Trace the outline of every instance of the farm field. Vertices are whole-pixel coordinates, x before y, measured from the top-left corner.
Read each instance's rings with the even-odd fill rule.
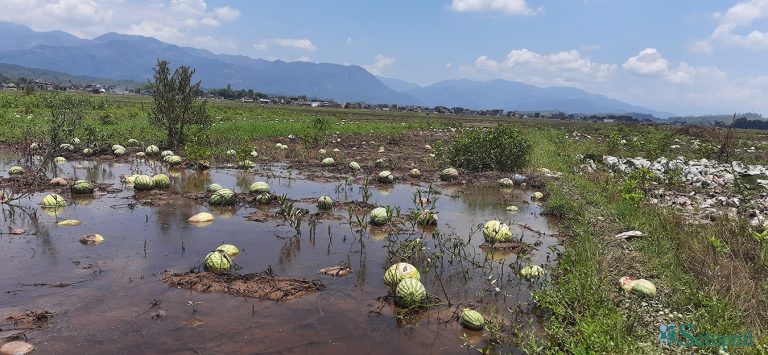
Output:
[[[50,124],[60,96],[0,94],[0,210],[2,216],[0,257],[7,262],[0,278],[0,338],[32,342],[40,353],[102,352],[231,353],[275,352],[534,353],[657,353],[667,351],[658,344],[660,324],[695,323],[697,334],[729,335],[751,334],[749,347],[730,344],[727,353],[767,352],[768,300],[768,172],[765,167],[768,138],[763,132],[717,128],[650,126],[540,120],[499,119],[373,111],[247,105],[236,102],[209,102],[207,109],[213,121],[203,140],[192,140],[171,154],[181,160],[164,159],[165,133],[146,118],[152,100],[137,96],[80,96],[84,118],[71,129]],[[414,303],[383,280],[388,269],[399,262],[417,268],[425,291]],[[477,331],[462,325],[465,308],[481,313],[485,324]],[[137,175],[158,176],[168,176],[168,187],[148,187]],[[209,252],[228,263],[226,276],[211,272]],[[53,192],[63,199],[61,206],[43,207],[40,202]],[[199,213],[211,213],[213,222],[191,224],[187,219]],[[91,182],[94,191],[80,195],[73,190],[79,180]],[[238,246],[237,256],[215,251],[223,243]],[[494,220],[509,227],[509,237],[487,225]],[[103,235],[103,243],[79,239],[89,234]],[[232,196],[212,191],[212,183],[231,190]],[[684,351],[712,351],[712,345],[701,344]],[[317,203],[320,196],[329,196],[332,204]],[[52,157],[66,158],[50,165],[43,162]],[[266,191],[254,188],[256,182],[267,183]],[[237,277],[251,274],[257,281]]]

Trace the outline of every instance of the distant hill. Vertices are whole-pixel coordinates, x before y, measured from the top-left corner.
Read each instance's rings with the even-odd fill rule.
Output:
[[[686,116],[677,116],[668,118],[670,122],[676,122],[685,124],[700,125],[713,125],[718,122],[728,125],[731,124],[734,118],[733,114],[720,114],[716,115]],[[736,114],[736,119],[743,118],[750,120],[763,121],[768,119],[757,113],[742,113],[740,114]]]
[[[253,89],[260,92],[278,95],[302,95],[321,98],[331,98],[341,102],[396,103],[415,104],[416,100],[405,94],[390,89],[361,67],[301,62],[267,61],[243,56],[219,55],[200,49],[182,47],[162,42],[153,38],[109,33],[90,40],[73,39],[65,36],[60,32],[35,32],[24,26],[2,23],[0,35],[0,62],[46,69],[75,75],[123,80],[145,81],[151,78],[157,58],[167,59],[174,65],[190,65],[196,69],[196,77],[207,88],[225,87],[229,84],[236,89]],[[35,38],[34,45],[25,44],[26,38]]]
[[[427,105],[433,106],[440,105],[450,107],[460,107],[476,109],[502,109],[516,111],[550,111],[557,110],[570,113],[595,114],[612,113],[645,113],[664,118],[671,114],[652,110],[581,90],[567,87],[557,87],[543,88],[512,81],[500,80],[482,81],[460,80],[449,80],[435,83],[425,87],[404,91]]]
[[[73,75],[44,69],[30,68],[12,64],[0,63],[0,77],[4,77],[13,80],[20,78],[25,78],[31,80],[37,80],[50,81],[60,83],[86,84],[90,83],[101,84],[109,84],[135,88],[144,84],[143,82],[97,78]]]
[[[386,77],[380,76],[375,77],[385,85],[394,90],[399,92],[403,92],[416,89],[421,88],[421,86],[404,80]]]

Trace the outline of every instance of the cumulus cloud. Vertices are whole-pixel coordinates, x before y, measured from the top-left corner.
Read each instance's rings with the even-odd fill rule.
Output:
[[[536,12],[529,8],[525,0],[453,0],[450,7],[453,11],[460,12],[499,12],[508,15],[532,15]]]
[[[209,49],[232,48],[233,41],[225,39],[217,39],[195,32],[201,28],[220,26],[224,23],[237,19],[240,14],[238,10],[228,6],[218,7],[211,10],[205,0],[140,0],[133,2],[117,0],[0,0],[0,20],[24,24],[38,31],[62,30],[83,38],[91,38],[109,32],[113,32],[149,36],[168,42],[181,45],[190,45],[203,44]]]
[[[266,39],[254,44],[253,43],[253,47],[259,50],[266,50],[270,48],[270,46],[275,46],[298,50],[309,51],[314,51],[318,49],[309,39],[301,39],[279,38],[274,38],[272,39]]]
[[[725,13],[719,13],[715,14],[718,24],[712,33],[709,38],[696,42],[691,48],[694,52],[703,53],[711,53],[714,46],[720,44],[725,45],[759,49],[768,49],[768,32],[762,31],[752,28],[754,22],[768,18],[768,0],[749,0],[740,2],[726,10]]]
[[[584,56],[576,50],[564,51],[551,54],[542,54],[526,49],[516,49],[509,52],[503,61],[498,61],[484,55],[477,58],[473,64],[461,66],[459,70],[470,76],[500,76],[504,78],[540,85],[577,85],[582,82],[603,81],[610,77],[616,69],[616,65],[596,63]]]
[[[375,61],[373,64],[363,65],[363,67],[369,72],[374,75],[382,75],[383,71],[391,66],[396,60],[396,58],[387,56],[379,54],[374,57]]]
[[[626,70],[634,74],[651,77],[664,76],[669,72],[669,62],[665,59],[662,56],[655,48],[646,48],[636,56],[631,57],[621,66]]]

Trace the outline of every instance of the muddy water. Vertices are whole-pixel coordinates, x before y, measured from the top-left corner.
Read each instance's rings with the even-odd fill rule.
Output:
[[[2,232],[21,227],[33,234],[18,236],[0,234],[0,260],[4,260],[0,281],[0,316],[27,309],[44,309],[57,313],[47,328],[27,334],[39,353],[163,353],[168,354],[231,353],[465,353],[461,336],[466,332],[451,317],[457,304],[491,305],[509,320],[508,308],[529,308],[531,290],[537,287],[516,277],[518,255],[495,253],[490,267],[467,270],[449,263],[439,278],[436,272],[422,270],[422,279],[429,293],[453,304],[437,306],[414,318],[398,322],[397,309],[380,299],[388,293],[381,279],[389,264],[386,246],[397,241],[422,237],[431,251],[435,249],[432,232],[471,239],[468,253],[484,260],[478,225],[489,219],[505,219],[552,234],[539,206],[528,202],[532,191],[518,190],[503,192],[494,186],[466,187],[436,187],[442,192],[436,203],[440,224],[429,231],[407,225],[406,232],[389,238],[377,229],[358,232],[348,224],[347,210],[335,210],[340,219],[319,221],[314,238],[309,238],[309,226],[303,228],[301,237],[281,220],[255,222],[244,219],[257,208],[211,209],[192,200],[179,198],[167,206],[136,205],[135,190],[120,183],[120,175],[141,172],[164,172],[171,176],[173,192],[200,192],[212,181],[243,193],[253,181],[267,181],[274,192],[296,200],[328,195],[338,201],[361,200],[360,185],[307,181],[299,173],[276,166],[247,173],[220,168],[203,173],[183,170],[170,172],[153,163],[134,162],[129,164],[77,161],[58,165],[57,176],[111,184],[123,192],[75,200],[64,194],[70,204],[56,216],[46,215],[37,205],[45,194],[36,194],[17,202],[38,214],[37,223],[17,208],[3,207]],[[221,294],[202,294],[166,286],[159,278],[164,270],[183,272],[200,263],[205,254],[221,243],[236,244],[242,251],[236,260],[241,273],[260,272],[270,268],[279,276],[322,280],[327,289],[286,303],[234,297]],[[401,207],[402,214],[414,206],[413,194],[419,186],[397,185],[382,189],[371,187],[371,203]],[[532,232],[525,228],[514,228],[526,242],[538,245],[520,260],[537,264],[548,263],[557,238]],[[343,261],[349,264],[354,272],[342,279],[317,274],[317,270]],[[195,227],[185,222],[188,217],[201,211],[212,211],[218,218],[207,227]],[[82,246],[77,239],[89,233],[101,233],[107,241],[97,246]],[[79,219],[83,224],[76,227],[57,226],[56,219]],[[469,332],[473,342],[482,346],[488,334]],[[0,174],[7,175],[10,158],[0,164]],[[512,203],[521,209],[514,215],[504,211]],[[297,203],[298,207],[316,211],[314,205]],[[515,351],[514,345],[504,345],[500,349]],[[193,314],[190,302],[196,304],[197,313]],[[274,205],[259,208],[276,210]]]

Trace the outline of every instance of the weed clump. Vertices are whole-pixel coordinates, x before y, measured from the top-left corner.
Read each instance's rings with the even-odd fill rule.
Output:
[[[518,130],[509,126],[496,125],[496,127],[486,130],[472,130],[463,134],[449,147],[445,157],[452,166],[472,171],[489,171],[493,170],[506,172],[511,171],[517,171],[523,168],[528,164],[532,149],[532,143]]]

